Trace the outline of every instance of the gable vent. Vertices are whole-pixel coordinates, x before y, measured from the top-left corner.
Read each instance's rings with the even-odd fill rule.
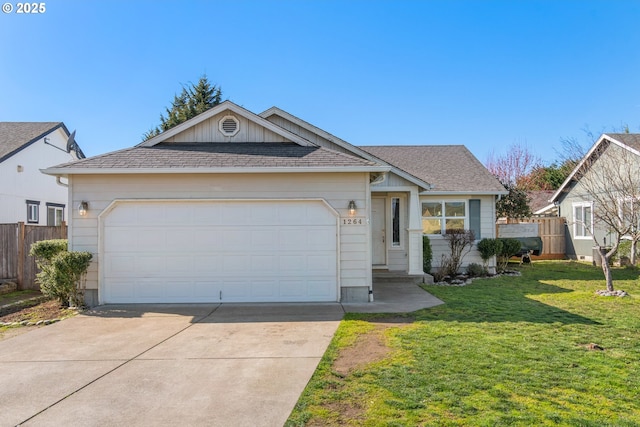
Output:
[[[219,125],[219,131],[226,136],[232,136],[236,135],[239,131],[239,122],[237,118],[233,116],[225,116],[220,120]]]

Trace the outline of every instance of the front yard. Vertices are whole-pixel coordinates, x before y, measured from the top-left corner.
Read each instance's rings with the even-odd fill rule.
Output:
[[[408,316],[346,315],[322,361],[287,422],[288,426],[360,425],[379,426],[511,426],[515,425],[640,426],[640,282],[638,270],[614,269],[615,286],[628,292],[631,296],[623,298],[597,296],[594,291],[605,288],[602,270],[587,264],[564,261],[545,261],[522,268],[522,276],[478,280],[466,287],[425,286],[426,290],[445,301],[445,305],[412,313]]]

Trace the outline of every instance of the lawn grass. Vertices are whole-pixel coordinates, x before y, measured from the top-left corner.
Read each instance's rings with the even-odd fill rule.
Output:
[[[342,349],[352,345],[370,331],[377,316],[348,314],[342,322],[327,352],[288,420],[287,425],[442,426],[528,426],[532,425],[601,426],[640,426],[640,282],[638,270],[614,268],[615,287],[629,292],[630,298],[600,297],[594,292],[605,287],[602,271],[588,264],[564,261],[540,261],[522,269],[522,276],[478,280],[466,287],[425,286],[426,290],[444,301],[445,305],[412,313],[413,322],[385,328],[384,337],[391,352],[381,360],[374,361],[345,375],[338,374],[332,367]],[[602,347],[604,351],[587,348],[592,343]]]

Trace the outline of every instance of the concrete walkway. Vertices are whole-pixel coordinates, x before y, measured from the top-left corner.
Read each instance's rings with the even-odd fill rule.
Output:
[[[75,317],[0,342],[0,426],[150,426],[282,426],[317,366],[333,336],[345,311],[374,312],[388,311],[393,312],[413,311],[442,303],[416,286],[395,284],[378,286],[379,301],[368,304],[289,304],[119,305],[102,306]]]

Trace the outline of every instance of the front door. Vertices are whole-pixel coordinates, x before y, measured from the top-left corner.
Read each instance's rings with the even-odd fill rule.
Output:
[[[371,212],[372,255],[372,265],[386,265],[386,231],[385,227],[386,221],[385,210],[385,198],[372,198],[371,203]]]

